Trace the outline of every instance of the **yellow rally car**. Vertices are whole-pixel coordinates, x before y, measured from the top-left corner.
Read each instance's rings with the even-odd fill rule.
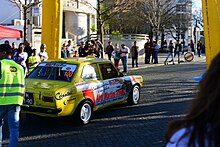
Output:
[[[143,77],[138,75],[132,76],[126,76],[119,72],[112,62],[108,60],[96,58],[75,58],[77,59],[57,60],[53,60],[40,63],[28,76],[26,79],[26,92],[23,106],[22,107],[22,111],[29,114],[33,114],[42,116],[57,117],[73,115],[76,121],[81,124],[87,124],[91,119],[94,111],[98,110],[105,107],[122,102],[126,99],[129,104],[138,104],[140,97],[140,89],[143,83]]]

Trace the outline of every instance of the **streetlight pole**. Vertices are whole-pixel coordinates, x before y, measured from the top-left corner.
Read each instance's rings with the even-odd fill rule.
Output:
[[[25,0],[25,4],[23,5],[23,9],[24,13],[23,11],[24,15],[23,13],[24,17],[24,43],[26,41],[27,35],[27,0]]]
[[[101,43],[104,44],[103,35],[102,23],[101,16],[101,9],[100,4],[101,6],[101,1],[99,0],[97,0],[97,12],[98,18],[97,19],[98,33],[97,34],[99,35]],[[103,58],[103,51],[102,49],[101,57]]]

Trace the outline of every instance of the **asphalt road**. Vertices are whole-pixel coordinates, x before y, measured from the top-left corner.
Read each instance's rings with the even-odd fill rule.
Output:
[[[164,134],[169,121],[182,117],[185,113],[196,93],[198,83],[193,80],[193,77],[201,75],[205,70],[205,62],[191,62],[189,63],[185,63],[178,65],[173,65],[159,66],[139,69],[130,71],[130,74],[141,74],[144,78],[144,84],[141,90],[141,100],[139,104],[134,106],[130,106],[125,103],[109,108],[101,110],[95,113],[93,120],[90,124],[83,126],[77,126],[72,123],[69,118],[50,118],[36,117],[26,118],[24,114],[21,114],[20,129],[20,135],[19,146],[24,147],[54,147],[58,146],[67,147],[87,146],[97,147],[102,146],[106,147],[119,146],[128,146],[132,147],[136,146],[153,147],[160,147],[165,146]],[[3,128],[3,146],[7,146],[9,136],[7,124]]]

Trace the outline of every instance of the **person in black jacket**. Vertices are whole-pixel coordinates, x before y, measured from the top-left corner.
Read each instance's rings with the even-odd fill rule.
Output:
[[[169,45],[168,47],[169,51],[166,58],[164,62],[164,65],[168,64],[167,63],[167,59],[168,61],[169,56],[171,56],[173,65],[174,65],[174,46],[172,40],[170,40]]]
[[[79,58],[80,57],[86,57],[87,55],[85,47],[85,44],[83,40],[81,43],[81,45],[78,49]]]
[[[175,46],[175,50],[174,53],[175,51],[174,57],[174,59],[177,54],[178,57],[178,64],[180,64],[180,54],[182,50],[182,46],[180,42],[179,44],[179,41],[177,41]]]

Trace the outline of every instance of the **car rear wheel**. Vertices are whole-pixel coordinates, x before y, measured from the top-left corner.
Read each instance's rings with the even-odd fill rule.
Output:
[[[140,89],[138,85],[137,85],[133,86],[133,87],[131,91],[127,100],[127,101],[130,105],[134,105],[138,104],[138,103],[140,99]]]
[[[92,118],[93,112],[92,106],[91,102],[86,100],[87,101],[82,102],[77,108],[77,110],[75,114],[77,122],[78,123],[84,125],[89,123]]]

